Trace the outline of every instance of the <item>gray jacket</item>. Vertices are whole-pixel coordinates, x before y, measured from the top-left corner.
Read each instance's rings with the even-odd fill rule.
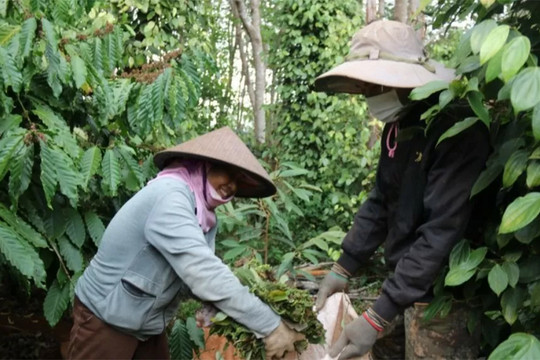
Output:
[[[253,331],[259,337],[266,336],[279,325],[280,317],[242,285],[230,270],[214,253],[216,226],[205,235],[198,224],[194,194],[182,180],[169,178],[159,178],[142,189],[123,206],[113,218],[105,231],[97,253],[77,283],[75,294],[98,318],[111,325],[140,339],[163,332],[166,325],[174,316],[180,302],[181,288],[187,286],[195,296],[204,301],[211,302],[218,308]]]

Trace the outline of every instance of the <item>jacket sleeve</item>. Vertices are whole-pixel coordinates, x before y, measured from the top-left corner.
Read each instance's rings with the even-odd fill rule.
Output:
[[[147,239],[166,259],[181,279],[190,289],[194,295],[204,301],[210,302],[237,321],[250,329],[259,337],[267,336],[271,332],[279,325],[280,317],[267,305],[258,298],[249,292],[247,287],[243,286],[230,270],[214,253],[208,244],[194,214],[189,195],[182,191],[175,191],[162,196],[155,204],[145,225],[145,235]]]
[[[343,252],[337,262],[351,274],[354,274],[358,269],[374,252],[381,243],[386,239],[387,233],[387,212],[385,203],[382,195],[376,187],[370,193],[368,198],[362,205],[355,216],[353,224],[343,240],[342,247]]]
[[[374,310],[385,319],[390,320],[400,311],[423,297],[429,290],[438,273],[456,242],[462,238],[468,223],[472,206],[470,199],[470,192],[477,178],[484,167],[490,150],[487,131],[483,124],[478,123],[467,130],[442,142],[435,148],[427,174],[427,182],[423,198],[424,208],[424,222],[417,228],[415,241],[407,252],[397,263],[394,274],[383,282],[382,294],[374,305]]]

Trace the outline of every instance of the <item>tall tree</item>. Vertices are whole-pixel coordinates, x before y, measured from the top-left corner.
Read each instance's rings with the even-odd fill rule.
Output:
[[[407,23],[408,19],[408,0],[395,0],[394,11],[394,20],[404,23]]]
[[[265,111],[263,107],[266,87],[266,65],[263,58],[264,49],[261,32],[261,25],[260,4],[259,0],[249,0],[249,14],[244,0],[230,0],[231,7],[234,15],[240,19],[245,30],[250,40],[252,54],[253,66],[255,70],[255,84],[251,82],[249,77],[248,68],[244,67],[244,74],[248,91],[253,106],[255,138],[260,143],[264,143],[266,126]],[[243,60],[245,63],[245,56]]]

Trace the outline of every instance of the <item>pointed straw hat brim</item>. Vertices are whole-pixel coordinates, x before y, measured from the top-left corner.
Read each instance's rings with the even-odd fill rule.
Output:
[[[200,136],[173,147],[157,153],[154,157],[154,163],[160,170],[167,166],[170,160],[181,158],[188,159],[198,159],[205,160],[216,163],[229,165],[238,168],[246,175],[243,180],[239,180],[238,189],[235,195],[237,197],[253,197],[257,198],[270,196],[276,193],[276,188],[271,180],[269,175],[249,149],[235,133],[228,127],[223,127]]]

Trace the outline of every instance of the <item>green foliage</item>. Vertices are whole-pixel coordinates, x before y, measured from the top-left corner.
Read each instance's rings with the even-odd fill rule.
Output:
[[[155,173],[151,158],[154,152],[208,129],[209,121],[201,121],[195,108],[208,82],[203,76],[209,70],[216,72],[211,60],[215,49],[207,37],[196,32],[201,29],[200,4],[161,1],[151,6],[149,1],[77,1],[63,0],[54,2],[0,2],[0,181],[2,185],[0,215],[0,266],[14,271],[34,285],[49,290],[43,307],[47,320],[53,326],[68,307],[75,282],[99,243],[106,224],[117,209]],[[208,16],[215,10],[204,6],[204,11]],[[188,34],[191,46],[186,48]]]
[[[530,359],[534,359],[540,357],[540,341],[535,337],[529,334],[523,333],[514,333],[497,347],[489,357],[488,360],[497,360],[501,359],[507,360]]]
[[[185,321],[180,319],[175,320],[169,335],[169,347],[171,359],[185,360],[194,358],[193,354],[198,352],[200,349],[204,349],[204,335],[202,329],[197,327],[195,319],[192,317],[188,317]]]
[[[306,291],[290,287],[286,284],[287,278],[283,277],[278,280],[275,279],[270,266],[253,263],[248,263],[234,271],[236,275],[244,285],[249,287],[250,291],[260,298],[285,320],[302,327],[297,330],[306,336],[306,340],[295,343],[296,350],[301,351],[307,347],[308,342],[316,344],[324,343],[324,329],[321,323],[316,319],[316,314],[313,310],[314,303],[312,297]],[[257,339],[252,332],[223,313],[219,312],[212,320],[211,334],[224,335],[230,343],[234,345],[237,352],[243,359],[265,359],[265,351],[262,339]]]
[[[440,25],[456,14],[472,15],[477,18],[477,24],[463,35],[451,63],[461,76],[447,87],[423,87],[412,92],[415,97],[422,97],[442,90],[439,103],[425,116],[428,120],[448,104],[442,93],[449,92],[452,99],[467,99],[477,118],[469,118],[457,124],[441,137],[441,141],[462,131],[479,119],[490,129],[493,142],[493,152],[487,162],[485,170],[476,181],[471,196],[487,202],[484,206],[485,229],[482,239],[458,242],[451,253],[449,265],[436,284],[436,298],[428,309],[434,314],[449,310],[447,306],[457,299],[474,303],[483,315],[484,352],[491,353],[490,359],[539,357],[538,343],[540,314],[537,300],[539,277],[536,272],[540,270],[537,264],[540,247],[540,210],[538,198],[538,108],[540,101],[540,71],[537,65],[538,50],[533,47],[540,39],[540,34],[533,24],[538,21],[539,3],[530,1],[514,1],[503,14],[504,1],[485,1],[477,5],[468,2],[453,3],[453,7],[440,12],[435,23]],[[524,14],[535,20],[524,19]]]
[[[303,236],[295,241],[300,244],[315,236],[322,230],[337,226],[343,229],[348,228],[359,205],[364,200],[373,180],[376,160],[380,149],[372,144],[380,126],[370,123],[363,98],[348,95],[330,96],[314,91],[313,84],[316,77],[343,61],[348,51],[349,42],[354,32],[361,28],[362,10],[359,3],[355,1],[332,2],[315,0],[300,2],[289,0],[278,0],[268,17],[274,32],[268,35],[267,41],[271,50],[268,55],[268,66],[274,73],[273,89],[276,95],[276,102],[269,110],[268,120],[271,131],[271,146],[265,153],[276,164],[293,161],[309,172],[300,179],[310,184],[318,186],[322,191],[314,194],[311,202],[303,207],[303,217],[291,217],[291,232]]]

